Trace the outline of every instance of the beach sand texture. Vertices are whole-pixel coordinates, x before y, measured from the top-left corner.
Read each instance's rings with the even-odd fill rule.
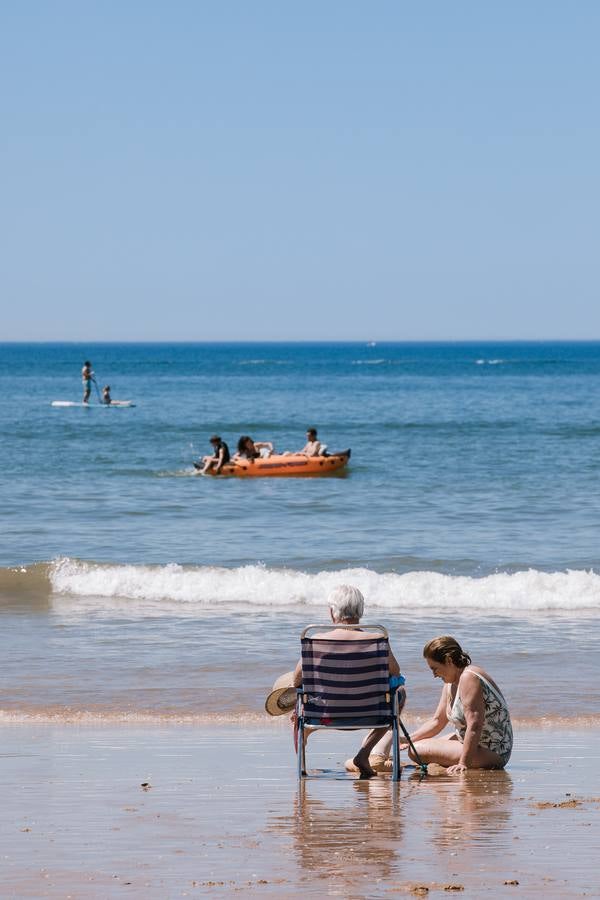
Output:
[[[553,732],[551,746],[547,735],[531,729],[520,734],[508,771],[473,772],[464,777],[430,776],[422,780],[408,768],[396,787],[386,775],[364,782],[343,773],[343,761],[357,741],[358,734],[318,734],[310,740],[308,761],[312,777],[299,786],[295,772],[295,758],[287,728],[109,727],[19,724],[2,726],[1,776],[3,801],[0,812],[2,898],[166,898],[202,896],[339,897],[431,896],[494,897],[599,897],[594,860],[599,850],[600,802],[597,730]]]

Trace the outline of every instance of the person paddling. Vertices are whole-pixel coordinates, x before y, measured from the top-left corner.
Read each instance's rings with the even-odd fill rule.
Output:
[[[92,370],[90,361],[85,361],[81,373],[83,388],[83,403],[87,405],[91,392],[91,386],[93,381],[95,381],[94,374]]]

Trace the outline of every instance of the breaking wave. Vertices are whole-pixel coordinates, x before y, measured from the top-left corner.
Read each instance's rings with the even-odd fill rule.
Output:
[[[109,601],[111,605],[122,603],[165,613],[203,608],[236,607],[322,607],[327,593],[339,583],[352,583],[362,590],[370,606],[393,610],[451,609],[457,611],[472,609],[487,612],[569,611],[574,610],[600,611],[600,575],[591,570],[570,570],[559,572],[545,572],[533,569],[508,573],[502,572],[480,577],[458,576],[429,571],[392,572],[380,573],[364,568],[349,568],[311,573],[290,569],[277,569],[258,564],[232,568],[205,566],[105,564],[62,558],[51,563],[0,570],[0,598],[24,601],[43,598],[53,603],[60,598],[83,601],[87,598]]]

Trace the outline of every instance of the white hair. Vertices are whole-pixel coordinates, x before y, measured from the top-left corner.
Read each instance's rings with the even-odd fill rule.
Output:
[[[360,619],[364,611],[364,599],[363,595],[359,589],[353,586],[345,585],[338,585],[330,593],[327,601],[332,611],[334,621],[338,622],[347,619]]]

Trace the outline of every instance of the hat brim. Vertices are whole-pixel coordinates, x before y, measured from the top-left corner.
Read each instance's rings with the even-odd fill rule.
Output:
[[[292,712],[296,702],[296,688],[291,687],[287,688],[282,688],[272,692],[267,698],[265,705],[265,709],[267,713],[273,716],[277,716]]]
[[[294,678],[294,672],[289,672],[277,679],[273,688],[265,702],[265,709],[268,714],[274,716],[279,716],[291,712],[294,708],[296,701],[296,689],[293,684]]]

